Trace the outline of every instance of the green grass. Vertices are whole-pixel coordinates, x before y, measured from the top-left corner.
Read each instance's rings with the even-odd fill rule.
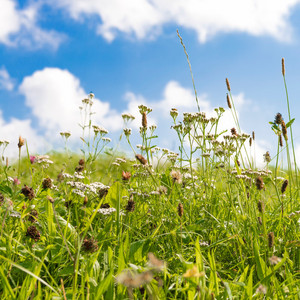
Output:
[[[241,133],[237,122],[237,129],[222,136],[217,125],[224,112],[223,108],[217,108],[215,118],[207,118],[203,112],[184,114],[182,119],[174,109],[170,112],[174,130],[178,136],[178,153],[155,147],[155,129],[144,122],[151,109],[140,105],[140,112],[144,119],[140,131],[142,146],[137,150],[146,160],[125,158],[126,162],[115,158],[124,156],[117,151],[106,148],[105,131],[93,130],[90,111],[92,96],[82,104],[85,117],[81,126],[83,130],[81,155],[69,152],[66,138],[66,149],[64,153],[49,153],[49,158],[53,163],[35,161],[32,165],[26,144],[19,149],[27,155],[11,166],[2,163],[0,175],[1,224],[0,247],[0,299],[300,299],[300,261],[299,222],[300,212],[297,169],[292,168],[289,150],[290,136],[284,148],[279,145],[279,137],[282,133],[281,124],[271,123],[273,130],[278,137],[278,150],[275,167],[267,164],[263,170],[254,169],[255,163],[245,151],[250,136]],[[279,169],[278,157],[280,152],[287,153],[287,169]],[[119,139],[126,138],[136,155],[130,141],[130,135],[126,129]],[[21,181],[20,185],[11,182],[16,176]],[[229,86],[230,102],[234,103]],[[233,116],[237,116],[232,104]],[[78,175],[75,169],[83,171]],[[71,178],[61,176],[67,173]],[[292,121],[286,125],[291,128]]]

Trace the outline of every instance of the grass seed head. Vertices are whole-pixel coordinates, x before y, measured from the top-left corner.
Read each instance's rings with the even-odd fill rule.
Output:
[[[281,193],[284,194],[287,188],[288,184],[288,180],[287,179],[285,180],[284,181],[281,188]]]
[[[285,61],[283,57],[281,63],[282,61],[282,75],[285,76]]]
[[[285,140],[287,141],[288,139],[287,132],[287,128],[285,123],[282,119],[281,125],[282,129],[282,133]]]
[[[230,99],[228,93],[226,99],[227,97],[227,104],[229,109],[233,108],[232,107]]]
[[[133,195],[131,195],[129,200],[128,201],[128,202],[125,209],[127,210],[125,211],[132,212],[135,210],[135,201],[133,199]]]
[[[257,205],[258,207],[258,211],[261,213],[263,213],[265,208],[265,206],[262,200],[259,200]]]
[[[250,148],[252,145],[252,138],[250,136],[249,143]]]
[[[283,147],[283,141],[282,136],[280,133],[279,139],[279,143],[280,147]]]
[[[147,113],[145,112],[143,112],[142,117],[142,126],[143,128],[147,128]]]
[[[230,93],[231,90],[230,85],[228,78],[226,78],[226,83],[227,89]]]
[[[139,159],[139,162],[143,165],[147,165],[147,159],[145,158],[140,154],[136,154],[136,156],[135,156],[138,161]]]
[[[255,139],[255,133],[256,132],[252,131],[252,136],[253,142]]]
[[[182,218],[184,211],[184,209],[182,203],[179,203],[177,208],[178,214],[179,217]]]
[[[275,232],[269,232],[268,235],[268,246],[269,248],[273,248],[274,244],[274,238],[275,240],[274,233]]]

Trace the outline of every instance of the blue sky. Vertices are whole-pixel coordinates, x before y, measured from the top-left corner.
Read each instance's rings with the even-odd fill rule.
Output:
[[[81,132],[77,124],[80,119],[78,107],[82,98],[92,91],[95,95],[95,122],[109,130],[113,145],[122,131],[121,113],[128,112],[137,115],[137,105],[143,103],[153,108],[150,120],[158,124],[159,146],[173,148],[176,144],[174,135],[170,134],[171,119],[168,114],[169,108],[176,107],[182,112],[196,110],[188,64],[176,32],[178,28],[189,53],[201,107],[205,111],[211,112],[214,107],[222,106],[226,108],[226,92],[225,77],[229,78],[239,114],[241,126],[244,131],[250,133],[255,130],[257,139],[256,150],[260,156],[265,150],[275,153],[276,138],[272,133],[268,122],[273,120],[276,113],[281,112],[287,121],[286,99],[281,71],[281,57],[286,59],[286,75],[292,110],[292,116],[297,118],[294,124],[295,139],[300,157],[300,124],[296,114],[299,110],[300,83],[300,0],[281,1],[277,0],[227,0],[171,0],[64,0],[58,1],[42,0],[30,1],[0,0],[0,139],[8,139],[11,143],[8,153],[17,153],[16,144],[20,134],[27,139],[31,151],[39,153],[64,146],[58,132],[70,130],[72,135],[71,143],[76,144]],[[223,127],[229,129],[234,126],[227,111]],[[133,129],[139,126],[138,120],[131,125]],[[139,142],[137,137],[134,142]]]

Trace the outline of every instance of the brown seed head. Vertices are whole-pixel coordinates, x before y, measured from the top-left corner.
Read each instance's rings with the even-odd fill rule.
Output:
[[[233,128],[231,129],[231,133],[233,136],[237,136],[237,132],[235,128]]]
[[[255,139],[255,133],[256,132],[252,131],[252,136],[253,142]]]
[[[97,251],[98,249],[97,241],[92,238],[87,238],[85,239],[84,240],[82,245],[82,249],[87,252],[92,252],[90,253]]]
[[[20,148],[25,144],[25,140],[20,136],[19,137],[18,147]]]
[[[84,168],[84,165],[80,165],[79,163],[79,165],[75,167],[75,171],[78,172],[83,172]]]
[[[283,57],[282,60],[282,75],[285,76],[285,61]]]
[[[34,209],[32,210],[31,211],[28,217],[28,221],[32,222],[32,223],[36,222],[38,216],[38,212]]]
[[[284,194],[287,188],[288,184],[288,180],[287,179],[285,180],[284,181],[281,188],[281,193]]]
[[[268,244],[269,248],[273,248],[274,244],[274,238],[275,240],[274,233],[275,232],[269,232],[268,235]]]
[[[135,200],[134,202],[133,197],[129,197],[131,198],[129,199],[125,209],[129,212],[133,212],[135,209]]]
[[[182,203],[179,203],[177,209],[178,212],[178,216],[181,218],[183,216],[184,210]]]
[[[38,241],[40,238],[40,233],[34,225],[30,226],[29,226],[26,233],[26,236],[28,236],[36,241]]]
[[[256,178],[256,186],[258,190],[262,190],[264,187],[263,179],[259,176]]]
[[[252,138],[250,137],[249,142],[250,148],[252,145]]]
[[[143,112],[142,117],[142,126],[143,128],[147,128],[147,113],[145,112]]]
[[[227,91],[228,89],[229,93],[231,91],[230,84],[228,78],[226,78]]]
[[[282,136],[280,133],[279,139],[279,143],[280,147],[283,147],[283,143]]]
[[[282,133],[285,140],[287,141],[288,139],[287,132],[287,128],[285,123],[282,119],[281,125],[282,129]]]
[[[27,199],[32,200],[35,196],[35,195],[34,191],[32,187],[27,187],[29,186],[25,185],[24,186],[21,190],[21,192]]]
[[[264,201],[259,200],[258,202],[258,206],[257,204],[259,212],[262,213],[264,212],[265,206],[263,202]]]
[[[45,189],[51,189],[52,185],[52,180],[48,177],[44,179],[42,183],[42,188]]]
[[[136,154],[135,158],[136,156],[136,160],[137,158],[141,164],[146,165],[147,163],[147,159],[145,158],[140,154]]]
[[[237,159],[236,158],[236,162],[239,167],[241,166],[239,165],[241,165],[239,160]]]
[[[229,109],[233,108],[232,107],[230,99],[228,93],[226,99],[227,97],[227,104]]]
[[[275,117],[275,121],[274,122],[279,125],[281,124],[283,119],[282,118],[282,114],[281,113],[277,113]]]
[[[262,224],[262,218],[260,217],[258,217],[258,222],[261,226]]]
[[[49,203],[54,203],[54,199],[50,196],[48,194],[47,199],[51,202]]]
[[[85,160],[84,159],[80,159],[78,163],[79,165],[84,166],[85,164]]]

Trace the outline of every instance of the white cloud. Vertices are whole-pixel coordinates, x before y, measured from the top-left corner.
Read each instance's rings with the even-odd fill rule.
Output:
[[[6,69],[3,67],[1,68],[0,69],[0,89],[8,90],[11,91],[14,87],[14,83]]]
[[[26,139],[30,153],[37,153],[35,152],[45,153],[51,149],[51,145],[46,141],[44,137],[40,136],[33,128],[31,119],[21,120],[13,118],[7,122],[3,119],[1,110],[0,112],[0,127],[1,129],[0,140],[5,140],[9,141],[9,145],[5,151],[4,155],[8,157],[17,157],[19,151],[17,146],[18,142],[19,136],[21,136]],[[23,148],[23,155],[26,151]]]
[[[44,133],[47,139],[53,142],[59,138],[59,132],[64,131],[71,131],[73,137],[78,138],[82,133],[78,124],[81,122],[80,117],[80,112],[79,108],[82,104],[81,100],[87,97],[87,94],[81,86],[79,79],[68,71],[57,68],[47,68],[35,72],[30,76],[25,77],[18,90],[25,96],[25,104],[31,109],[32,113],[38,121],[40,128]],[[92,107],[92,111],[96,113],[92,118],[95,124],[106,127],[111,130],[119,130],[122,126],[122,118],[117,112],[110,108],[109,102],[103,102],[96,98]]]
[[[47,31],[40,28],[37,24],[39,13],[39,4],[34,2],[29,6],[23,9],[18,9],[16,1],[12,0],[1,0],[0,19],[0,42],[8,46],[24,46],[30,48],[40,48],[44,46],[49,46],[56,49],[63,40],[64,36],[54,31]]]
[[[110,42],[116,37],[118,32],[129,35],[133,35],[139,39],[152,37],[160,33],[163,26],[167,24],[175,24],[196,31],[200,42],[205,42],[210,38],[219,33],[239,32],[246,33],[256,36],[269,35],[276,39],[284,41],[289,40],[292,33],[292,29],[289,21],[289,17],[293,8],[300,2],[299,0],[246,0],[242,1],[238,0],[229,0],[225,1],[221,0],[156,0],[80,0],[64,0],[58,1],[54,4],[48,0],[49,4],[67,9],[73,19],[81,21],[83,16],[89,17],[93,15],[100,16],[101,22],[97,28],[97,32]]]

